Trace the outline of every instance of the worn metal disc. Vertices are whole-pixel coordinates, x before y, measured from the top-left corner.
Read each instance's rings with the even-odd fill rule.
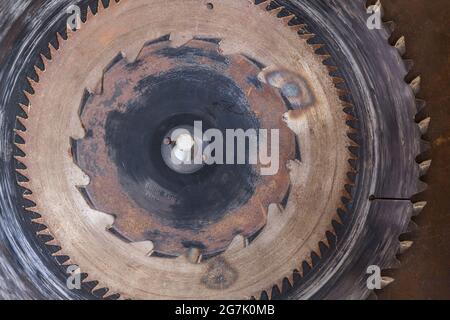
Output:
[[[219,299],[261,297],[288,298],[366,298],[365,271],[369,265],[391,268],[400,244],[397,237],[405,231],[411,214],[424,206],[406,200],[419,191],[418,178],[428,164],[417,165],[413,159],[420,151],[420,128],[414,124],[416,81],[409,86],[402,80],[406,71],[396,50],[387,43],[387,29],[368,31],[364,2],[331,4],[320,1],[260,2],[237,0],[209,2],[205,1],[124,0],[87,8],[81,29],[60,34],[54,19],[55,30],[46,29],[42,38],[24,37],[10,32],[0,42],[16,41],[15,54],[38,53],[42,45],[53,41],[42,61],[26,58],[28,68],[19,72],[24,82],[28,74],[29,88],[24,100],[14,100],[8,92],[2,96],[2,107],[20,103],[15,133],[15,155],[10,144],[2,149],[6,171],[0,234],[12,245],[2,250],[7,268],[0,269],[0,278],[20,280],[3,296],[84,298],[94,295],[142,299]],[[164,135],[176,126],[191,125],[194,120],[203,120],[209,127],[280,130],[280,169],[275,175],[259,176],[260,166],[206,166],[197,172],[182,176],[165,165],[160,153]],[[77,265],[92,285],[70,292],[61,273],[71,265]],[[20,89],[20,82],[7,72],[20,69],[12,55],[2,66],[4,81]],[[10,254],[32,263],[23,269],[11,265]],[[51,18],[59,7],[53,2],[51,9],[40,13]],[[349,38],[345,26],[350,22],[358,38]],[[12,170],[18,171],[18,185],[12,192]],[[2,131],[12,133],[7,117],[1,121]],[[50,276],[43,280],[35,280],[36,269]],[[13,228],[21,219],[25,237]],[[41,253],[33,231],[48,252]],[[32,249],[23,251],[28,242]]]

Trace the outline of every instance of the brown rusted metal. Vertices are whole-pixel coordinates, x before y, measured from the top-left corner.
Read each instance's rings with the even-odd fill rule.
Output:
[[[261,69],[243,55],[222,56],[216,43],[199,40],[192,40],[185,44],[180,52],[192,51],[188,58],[177,56],[163,56],[160,51],[170,47],[170,41],[160,42],[146,46],[132,65],[121,59],[104,74],[102,93],[89,98],[81,109],[81,121],[88,135],[77,142],[77,162],[82,170],[91,178],[86,190],[94,209],[110,214],[115,217],[114,230],[132,242],[151,240],[154,244],[155,251],[166,255],[177,256],[183,254],[189,249],[184,243],[200,243],[204,255],[224,251],[237,233],[249,238],[265,226],[268,204],[281,202],[289,187],[289,178],[287,169],[282,165],[277,174],[270,176],[260,176],[254,193],[248,202],[226,214],[217,222],[212,222],[199,230],[195,229],[179,228],[169,225],[141,206],[127,193],[120,181],[119,170],[108,152],[106,128],[108,116],[114,112],[128,112],[124,106],[132,99],[136,99],[136,87],[143,79],[181,68],[210,68],[233,80],[246,95],[251,110],[260,123],[260,129],[279,130],[280,134],[279,157],[282,164],[295,157],[295,147],[294,136],[280,117],[287,109],[277,88],[257,81],[257,77]],[[166,201],[164,194],[151,201]],[[226,63],[219,62],[216,55],[223,59]],[[143,145],[141,152],[148,152]],[[209,55],[215,55],[213,60]]]

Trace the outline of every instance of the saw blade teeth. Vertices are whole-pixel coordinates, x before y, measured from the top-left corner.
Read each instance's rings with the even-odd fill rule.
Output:
[[[332,77],[332,80],[335,85],[341,84],[345,82],[344,79],[343,79],[339,77]]]
[[[430,142],[423,139],[421,139],[420,142],[420,153],[424,153],[430,150],[431,147]]]
[[[37,65],[34,65],[34,70],[37,76],[38,81],[40,80],[43,73],[43,69],[42,71]]]
[[[381,17],[381,19],[384,15],[384,10],[380,0],[379,0],[374,4],[369,6],[368,9],[372,12],[379,12]]]
[[[410,86],[414,94],[416,95],[420,92],[421,84],[421,76],[419,76],[417,77],[411,81]]]
[[[292,30],[298,33],[299,32],[303,30],[307,26],[304,24],[296,24],[294,25],[289,25],[288,27]]]
[[[303,39],[307,41],[315,37],[315,35],[311,33],[307,33],[303,34],[298,35]]]
[[[60,49],[65,41],[62,35],[58,32],[57,31],[56,36],[58,45],[59,49]]]
[[[26,76],[26,79],[29,84],[32,88],[35,88],[37,86],[38,82],[35,81],[35,80],[28,76],[27,78]]]
[[[430,117],[427,118],[419,122],[418,127],[419,125],[419,129],[422,135],[425,135],[428,131],[431,119]]]
[[[46,58],[48,57],[46,56],[42,53],[39,54],[39,55],[44,67],[44,71],[46,69],[50,60],[51,59]]]
[[[239,234],[235,236],[229,245],[226,251],[226,252],[230,252],[237,251],[243,249],[247,246],[248,242],[246,238],[243,236]]]
[[[143,241],[141,242],[137,242],[131,243],[131,246],[135,247],[137,249],[142,252],[147,256],[151,256],[153,254],[154,250],[154,245],[152,241]]]
[[[327,64],[326,68],[327,67],[329,73],[334,73],[339,69],[335,66],[328,66]]]
[[[101,14],[103,12],[107,9],[104,5],[102,0],[98,0],[97,14]],[[114,0],[109,1],[112,2],[114,2]]]
[[[271,1],[269,0],[265,0],[263,1],[256,5],[256,6],[265,10],[267,10],[268,7]]]
[[[170,36],[170,45],[175,48],[181,47],[185,45],[189,42],[193,40],[193,38],[194,38],[192,34],[185,34],[171,33]]]
[[[411,72],[414,66],[414,64],[413,60],[409,59],[404,59],[406,60],[403,60],[405,68],[407,72],[407,73]]]
[[[340,225],[343,225],[343,222],[339,214],[336,212],[334,215],[332,220],[336,222]],[[345,210],[341,208],[342,211],[346,211],[346,208]]]
[[[416,189],[416,194],[419,193],[426,191],[428,188],[428,184],[419,180],[420,181],[417,181],[416,185],[417,191]]]
[[[418,226],[414,221],[410,220],[405,233],[412,233],[418,230],[419,228]]]
[[[25,161],[25,156],[18,155],[14,155],[13,158],[17,161],[21,163],[23,163],[24,159]]]
[[[319,57],[322,61],[322,63],[324,63],[331,58],[331,55],[327,54],[321,54],[323,55],[318,55]]]
[[[422,99],[416,99],[416,105],[417,113],[419,113],[425,109],[426,105],[426,101]]]
[[[38,217],[36,218],[32,218],[31,221],[36,224],[39,224],[45,227],[44,220],[42,217]]]
[[[278,15],[285,9],[283,8],[285,7],[281,6],[277,8],[275,8],[273,9],[268,11],[272,16],[277,17],[278,17]]]
[[[202,254],[201,249],[194,247],[190,247],[186,255],[187,261],[193,264],[197,264],[201,263],[202,259]]]
[[[283,208],[281,204],[277,204],[273,203],[269,205],[267,212],[267,224],[275,223],[277,219],[280,215],[282,215],[284,209]]]
[[[413,243],[413,241],[401,241],[399,247],[399,254],[403,254],[412,247]]]
[[[32,100],[31,99],[34,94],[35,93],[32,93],[28,91],[24,90],[23,93],[28,102]]]
[[[28,119],[20,116],[18,114],[16,117],[16,123],[17,123],[21,126],[25,128],[26,128],[26,125],[28,121]],[[27,131],[23,131],[21,132],[25,132]]]
[[[391,21],[386,21],[388,22],[384,22],[383,24],[385,28],[388,32],[388,35],[391,36],[395,30],[396,28],[395,22]]]
[[[17,184],[21,187],[27,190],[30,190],[30,185],[29,181],[17,181]]]
[[[13,130],[15,134],[21,138],[22,140],[26,141],[27,139],[27,132],[25,131],[20,130],[16,129]]]
[[[400,260],[399,260],[395,257],[389,262],[388,269],[398,269],[400,268],[402,264],[401,264]]]
[[[95,15],[92,8],[88,5],[87,7],[86,18],[84,23],[88,23],[89,20],[95,16]]]
[[[45,243],[45,245],[52,246],[59,246],[58,241],[55,239],[54,238],[47,240]],[[59,255],[59,254],[61,250],[61,249],[51,254],[52,256]]]
[[[324,47],[326,45],[322,44],[312,44],[311,47],[312,47],[314,51],[316,51]]]
[[[427,203],[426,201],[420,201],[422,202],[417,202],[413,204],[413,215],[416,216],[420,214],[425,207],[426,207]]]
[[[293,14],[287,14],[289,15],[280,18],[283,22],[284,23],[287,25],[289,25],[290,22],[295,18],[297,17]]]
[[[35,233],[39,236],[51,236],[50,232],[49,232],[48,228],[46,228],[41,230],[40,230]]]
[[[55,55],[58,50],[51,42],[49,42],[48,47],[48,48],[50,52],[50,60],[53,60]]]
[[[384,276],[382,276],[381,281],[381,289],[383,289],[395,281],[395,279],[390,277]]]
[[[426,160],[419,164],[420,177],[421,176],[425,176],[427,173],[431,165],[432,161],[433,160]]]
[[[27,115],[29,114],[29,105],[25,105],[20,103],[18,105],[21,110]]]
[[[401,36],[394,45],[397,50],[402,57],[406,52],[406,41],[404,36]]]

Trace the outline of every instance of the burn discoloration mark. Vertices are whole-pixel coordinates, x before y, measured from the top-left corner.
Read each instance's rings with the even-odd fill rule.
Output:
[[[224,258],[219,256],[211,260],[208,265],[206,273],[202,278],[201,281],[207,288],[215,290],[222,290],[227,289],[235,283],[238,278],[238,273]]]
[[[290,71],[284,70],[277,70],[265,69],[259,76],[260,80],[276,88],[279,88],[284,98],[289,102],[290,106],[293,110],[306,108],[314,104],[316,99],[307,82],[303,77]]]

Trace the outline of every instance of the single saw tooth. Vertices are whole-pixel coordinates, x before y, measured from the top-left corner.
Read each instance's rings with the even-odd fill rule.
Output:
[[[280,215],[282,215],[284,209],[283,208],[281,204],[277,204],[273,203],[269,205],[267,212],[267,224],[269,225],[273,223],[276,223],[277,219]]]
[[[423,120],[418,124],[421,134],[424,135],[428,132],[429,127],[431,119],[429,116],[428,118],[427,118]]]
[[[410,86],[414,94],[416,95],[420,92],[421,84],[421,77],[419,76],[417,77],[411,81]]]
[[[48,64],[50,60],[42,53],[39,54],[41,60],[44,67],[44,70],[46,70],[48,66]]]
[[[14,133],[18,136],[23,140],[26,141],[27,139],[27,133],[26,131],[22,131],[17,129],[13,129]]]
[[[34,65],[33,68],[38,78],[38,82],[39,80],[40,79],[41,79],[43,73],[43,69],[42,71],[37,65]]]
[[[425,176],[427,173],[431,165],[432,161],[433,160],[426,160],[419,164],[420,177],[421,176]]]
[[[401,241],[400,243],[399,250],[399,254],[403,254],[408,250],[410,249],[413,244],[413,241]]]
[[[423,192],[428,189],[428,184],[419,180],[416,184],[416,189],[417,187],[416,193],[419,193]]]
[[[413,204],[413,216],[416,216],[420,214],[427,204],[427,202],[423,201],[419,202],[417,202]]]
[[[59,246],[59,244],[57,240],[53,238],[54,239],[50,239],[44,242],[46,243],[43,244],[50,246]],[[52,256],[55,256],[59,251],[60,253],[61,249],[57,251],[53,253],[52,252]]]
[[[383,24],[385,27],[385,28],[388,32],[388,33],[390,37],[395,30],[396,26],[396,25],[394,21],[388,21],[383,23]]]
[[[154,251],[154,247],[153,242],[149,241],[143,241],[141,242],[137,242],[131,243],[131,247],[132,246],[140,251],[147,256],[151,256],[152,255]]]
[[[380,13],[380,17],[383,18],[384,14],[384,9],[382,5],[380,0],[379,0],[373,5],[369,6],[369,7],[370,12],[378,12]]]
[[[298,33],[301,31],[305,31],[304,30],[306,26],[305,24],[298,24],[294,25],[290,25],[289,28],[295,32]]]
[[[405,233],[412,233],[418,230],[419,228],[417,224],[414,221],[410,220]]]
[[[395,279],[390,277],[384,276],[382,276],[381,283],[381,289],[383,289],[395,281]]]
[[[36,234],[39,236],[51,236],[50,232],[49,232],[48,228],[45,228],[45,229],[37,231]]]
[[[37,86],[38,82],[32,79],[31,77],[27,76],[26,79],[29,84],[33,89]]]
[[[201,262],[202,258],[202,254],[200,249],[195,247],[191,247],[188,251],[186,257],[189,262],[193,264],[198,264]]]
[[[399,260],[395,257],[389,262],[388,267],[388,269],[398,269],[400,268],[402,264],[401,264],[400,260]]]
[[[275,298],[280,296],[283,283],[283,279],[282,279],[276,283],[272,288],[270,298],[271,300]]]
[[[64,39],[62,34],[58,32],[57,31],[56,36],[59,48],[61,48],[65,41],[65,39]]]
[[[278,17],[278,16],[285,8],[283,6],[279,6],[281,7],[275,8],[274,9],[267,11],[274,17]]]
[[[28,105],[26,105],[19,103],[18,105],[21,110],[28,116],[29,112],[29,108],[30,109]]]
[[[24,89],[23,93],[28,102],[32,100],[31,99],[34,94],[34,93],[29,92],[25,90]]]
[[[260,3],[256,5],[256,6],[265,10],[267,10],[267,8],[271,1],[269,0],[265,0]]]
[[[312,47],[314,51],[316,51],[326,46],[323,44],[312,44],[311,47]]]
[[[411,72],[414,66],[414,64],[413,60],[409,59],[405,59],[407,60],[403,60],[405,68],[407,72],[407,73]]]
[[[26,129],[28,120],[27,118],[22,117],[18,115],[16,117],[16,123],[20,126]],[[27,131],[23,131],[21,132],[25,132]],[[20,129],[19,131],[21,131]]]
[[[21,187],[25,189],[30,190],[30,182],[28,181],[17,181],[17,184]]]
[[[311,33],[304,33],[306,34],[302,34],[298,35],[301,36],[299,37],[307,41],[315,37],[315,35]]]
[[[107,9],[104,5],[102,0],[99,0],[98,3],[97,11],[97,15],[102,13]],[[110,0],[110,2],[114,2],[114,0]]]
[[[426,105],[426,101],[421,99],[416,99],[416,105],[417,113],[419,113],[425,109]]]
[[[31,219],[32,222],[38,224],[39,224],[45,227],[45,222],[43,218],[44,217],[37,217],[39,218],[35,218]]]
[[[50,42],[49,41],[48,48],[50,52],[50,60],[53,60],[56,53],[57,53],[58,49]]]
[[[402,57],[406,52],[406,44],[405,37],[403,36],[401,36],[394,45],[397,50]]]
[[[188,33],[184,34],[178,33],[171,33],[170,36],[170,43],[171,47],[177,48],[182,46],[194,39],[194,36],[192,34]]]
[[[430,150],[431,147],[430,142],[423,139],[420,139],[420,153],[424,153]]]
[[[141,43],[136,43],[127,47],[128,48],[124,48],[122,54],[125,60],[130,64],[138,60],[140,56],[140,55],[143,51],[145,44],[145,42]]]
[[[337,71],[338,69],[337,67],[333,66],[326,66],[328,70],[329,73],[333,73]]]
[[[293,14],[290,14],[286,16],[280,18],[283,22],[284,23],[287,25],[295,18],[297,17]]]
[[[344,79],[343,79],[339,77],[332,77],[332,80],[335,85],[336,85],[340,84],[345,83]]]
[[[88,5],[87,7],[86,18],[84,23],[88,23],[89,20],[95,16],[94,12],[92,11],[94,10],[90,8],[92,7]]]
[[[239,251],[247,246],[248,242],[248,240],[243,236],[239,234],[235,236],[229,245],[226,251],[227,253],[230,252],[234,252]]]

